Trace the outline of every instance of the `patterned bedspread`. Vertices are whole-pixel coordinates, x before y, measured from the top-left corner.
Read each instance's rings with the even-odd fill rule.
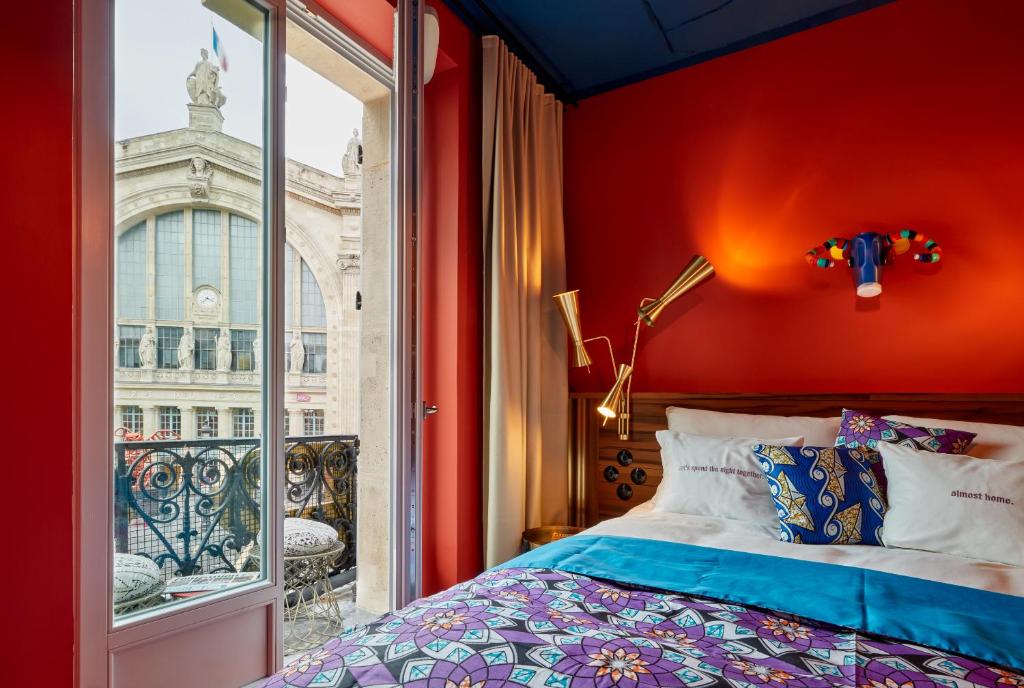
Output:
[[[884,639],[791,616],[686,595],[662,593],[549,569],[514,568],[492,571],[346,633],[301,658],[267,681],[265,687],[407,686],[411,688],[481,688],[518,685],[533,688],[672,686],[748,688],[851,686],[858,688],[923,688],[927,686],[1009,688],[1024,687],[1024,674],[916,645]]]

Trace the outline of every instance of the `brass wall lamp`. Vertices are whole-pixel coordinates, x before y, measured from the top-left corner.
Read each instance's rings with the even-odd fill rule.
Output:
[[[602,335],[584,339],[580,322],[578,289],[553,295],[572,341],[572,367],[590,367],[592,360],[585,346],[589,341],[604,340],[607,345],[615,382],[596,410],[606,419],[616,419],[618,423],[618,437],[628,441],[630,434],[631,388],[641,324],[652,327],[665,308],[679,297],[712,278],[714,274],[714,268],[704,256],[694,255],[683,270],[659,298],[642,298],[638,310],[630,363],[617,363],[610,338]]]

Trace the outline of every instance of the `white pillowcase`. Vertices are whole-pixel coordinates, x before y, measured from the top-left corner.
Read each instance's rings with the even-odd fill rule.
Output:
[[[965,455],[939,454],[886,443],[878,443],[888,481],[887,492],[889,507],[885,516],[882,539],[887,547],[923,550],[951,554],[1024,567],[1024,461],[993,461]]]
[[[655,433],[662,450],[663,477],[655,496],[653,507],[655,511],[727,518],[764,525],[774,530],[778,529],[778,514],[767,481],[752,450],[753,446],[760,443],[791,446],[802,444],[801,436],[778,439],[731,438],[707,437],[669,430],[663,430]]]
[[[834,446],[840,425],[840,417],[821,418],[797,416],[780,416],[723,412],[677,407],[668,407],[666,412],[669,430],[677,431],[709,437],[803,437],[806,446]]]
[[[976,436],[969,450],[971,456],[984,459],[997,459],[1024,460],[1024,427],[1011,425],[988,423],[955,421],[894,415],[884,416],[884,418],[920,427],[938,427],[961,430],[974,433]]]

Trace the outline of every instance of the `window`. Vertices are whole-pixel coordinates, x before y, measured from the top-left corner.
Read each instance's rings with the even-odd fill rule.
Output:
[[[233,437],[240,438],[255,437],[255,416],[252,408],[235,408],[232,415]]]
[[[327,335],[323,333],[303,333],[302,337],[305,353],[305,357],[303,367],[303,372],[310,373],[325,373],[327,369]]]
[[[85,424],[81,434],[96,445],[89,458],[113,469],[105,504],[89,502],[88,511],[103,518],[86,519],[81,528],[109,557],[96,571],[112,573],[115,554],[137,555],[157,562],[164,584],[195,573],[236,570],[242,550],[268,532],[284,495],[266,489],[278,451],[261,443],[261,421],[269,404],[275,417],[283,401],[270,377],[280,375],[278,359],[266,370],[225,374],[232,369],[232,328],[248,331],[234,339],[239,368],[251,369],[253,336],[270,337],[264,317],[265,294],[278,293],[281,274],[266,268],[268,255],[278,262],[284,247],[284,190],[310,171],[283,158],[283,119],[275,100],[283,94],[283,54],[271,52],[265,40],[269,20],[285,23],[286,3],[257,0],[110,0],[95,21],[82,22],[87,44],[106,46],[85,67],[89,83],[106,84],[106,96],[96,99],[96,89],[83,90],[82,127],[99,135],[96,155],[87,149],[76,169],[98,170],[81,181],[98,202],[82,204],[82,231],[90,250],[82,251],[84,311],[114,310],[112,321],[85,319],[81,343],[75,342],[84,367],[114,368],[100,385],[88,378],[90,395],[107,400],[106,422]],[[185,599],[156,594],[143,605],[118,605],[104,611],[90,605],[81,628],[113,638],[108,649],[186,629],[196,618],[168,620],[168,610],[217,606],[222,616],[227,591]],[[357,242],[355,233],[341,237],[341,211],[355,227],[355,200],[331,187],[307,199],[316,240]],[[124,408],[134,403],[143,408],[144,435],[163,444],[150,455],[138,446],[115,445],[121,419],[139,428],[140,422]],[[103,679],[89,676],[88,685],[138,685],[116,661],[94,662],[105,667]],[[268,547],[245,566],[258,576],[224,583],[230,588],[267,579],[266,563],[278,555]],[[110,630],[131,618],[141,621],[134,641]],[[106,327],[101,360],[90,360],[98,326]],[[255,590],[253,605],[273,605],[278,596]],[[111,599],[95,582],[82,581],[90,596]],[[224,641],[237,650],[250,640],[230,633]],[[267,243],[270,225],[281,242]],[[101,440],[109,444],[106,458],[99,452]],[[231,440],[233,431],[251,439]],[[265,145],[274,140],[273,156]]]
[[[285,266],[284,285],[285,295],[284,299],[285,319],[285,328],[289,327],[293,325],[292,315],[293,278],[293,265],[295,253],[290,244],[286,244],[285,251]]]
[[[198,438],[209,438],[218,437],[218,413],[216,408],[210,407],[200,407],[195,410],[196,434]]]
[[[253,345],[256,335],[256,330],[238,330],[232,329],[230,333],[231,337],[232,370],[237,371],[250,371],[254,370],[254,358]]]
[[[230,318],[232,322],[249,324],[257,322],[257,296],[259,282],[258,265],[258,237],[257,224],[251,220],[231,214],[229,219],[230,257]]]
[[[117,365],[122,368],[139,368],[141,364],[139,356],[139,344],[145,330],[143,326],[126,326],[122,325],[118,327],[118,358]]]
[[[195,337],[194,360],[194,366],[196,370],[216,370],[217,338],[220,330],[213,328],[196,328],[194,333]]]
[[[120,426],[130,433],[141,435],[143,431],[143,412],[141,407],[137,406],[122,406],[121,411]]]
[[[181,413],[179,408],[167,406],[158,407],[158,430],[171,433],[180,438],[181,432]]]
[[[161,320],[182,320],[184,316],[184,220],[183,211],[177,211],[156,216],[156,255],[155,259],[156,273],[156,319]]]
[[[116,317],[130,319],[143,319],[148,318],[146,292],[147,270],[146,260],[147,252],[147,239],[146,224],[144,220],[122,233],[117,241],[116,271],[117,312]]]
[[[301,263],[301,323],[303,327],[326,327],[326,321],[325,306],[323,296],[315,277],[304,259]]]
[[[198,209],[193,211],[193,236],[192,249],[193,271],[193,289],[202,285],[211,285],[221,290],[221,213],[213,210]]]
[[[324,411],[321,409],[303,409],[303,434],[307,436],[324,435]]]
[[[183,332],[183,327],[157,327],[157,368],[178,368],[178,348]]]

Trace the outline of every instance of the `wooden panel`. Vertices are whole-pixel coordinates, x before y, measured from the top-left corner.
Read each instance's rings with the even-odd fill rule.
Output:
[[[574,525],[589,526],[606,519],[618,516],[652,497],[662,477],[660,451],[654,433],[666,427],[666,407],[676,406],[728,412],[786,416],[795,415],[825,417],[839,415],[844,407],[882,414],[896,414],[966,421],[1024,425],[1024,395],[854,394],[777,395],[759,394],[682,394],[642,393],[633,395],[631,435],[627,440],[619,439],[614,421],[602,426],[602,418],[595,412],[602,395],[594,394],[572,394],[570,508]]]
[[[268,643],[267,633],[273,622],[273,609],[268,606],[257,606],[209,622],[112,651],[111,656],[112,673],[111,688],[178,688],[185,686],[192,688],[218,688],[246,685],[268,674],[266,650]]]

